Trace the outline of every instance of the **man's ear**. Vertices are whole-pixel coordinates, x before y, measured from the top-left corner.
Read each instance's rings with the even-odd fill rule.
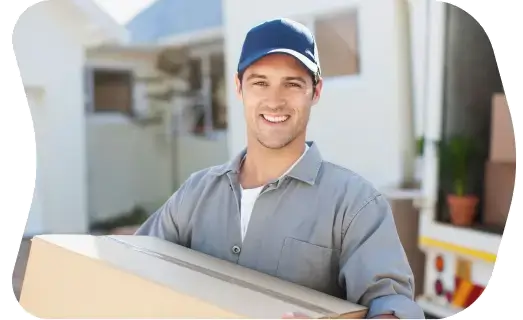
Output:
[[[321,96],[323,87],[323,79],[320,77],[315,87],[313,99],[313,105],[316,105],[318,102]]]
[[[238,99],[241,99],[242,95],[242,90],[241,86],[242,86],[241,82],[239,78],[239,74],[237,73],[235,73],[234,78],[235,84],[235,88],[236,94]]]

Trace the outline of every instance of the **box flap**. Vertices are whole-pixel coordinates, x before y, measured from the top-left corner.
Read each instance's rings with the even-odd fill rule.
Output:
[[[257,272],[157,238],[142,236],[110,236],[44,235],[37,238],[92,258],[102,260],[118,268],[163,285],[179,292],[211,302],[223,308],[248,317],[271,317],[280,318],[284,313],[292,311],[305,313],[315,318],[329,317],[360,318],[365,316],[367,308],[340,299]],[[268,310],[265,306],[272,306]]]

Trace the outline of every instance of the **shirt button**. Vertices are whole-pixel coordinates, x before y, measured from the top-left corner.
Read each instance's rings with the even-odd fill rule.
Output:
[[[238,246],[236,245],[232,247],[232,252],[235,254],[239,254],[241,252],[241,248]]]

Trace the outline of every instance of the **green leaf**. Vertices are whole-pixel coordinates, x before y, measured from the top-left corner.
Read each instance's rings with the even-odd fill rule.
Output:
[[[469,169],[477,155],[476,141],[474,139],[461,135],[457,135],[440,144],[441,169],[443,174],[449,178],[452,182],[454,194],[461,196],[466,193],[469,171]]]
[[[417,154],[418,156],[422,156],[424,151],[424,145],[425,141],[424,137],[421,137],[416,140],[416,148]]]

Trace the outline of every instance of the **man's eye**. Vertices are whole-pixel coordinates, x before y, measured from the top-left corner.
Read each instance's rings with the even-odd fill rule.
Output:
[[[262,81],[258,82],[256,82],[252,85],[259,86],[267,86],[267,83]]]
[[[301,85],[296,83],[288,83],[287,86],[292,87],[301,88]]]

